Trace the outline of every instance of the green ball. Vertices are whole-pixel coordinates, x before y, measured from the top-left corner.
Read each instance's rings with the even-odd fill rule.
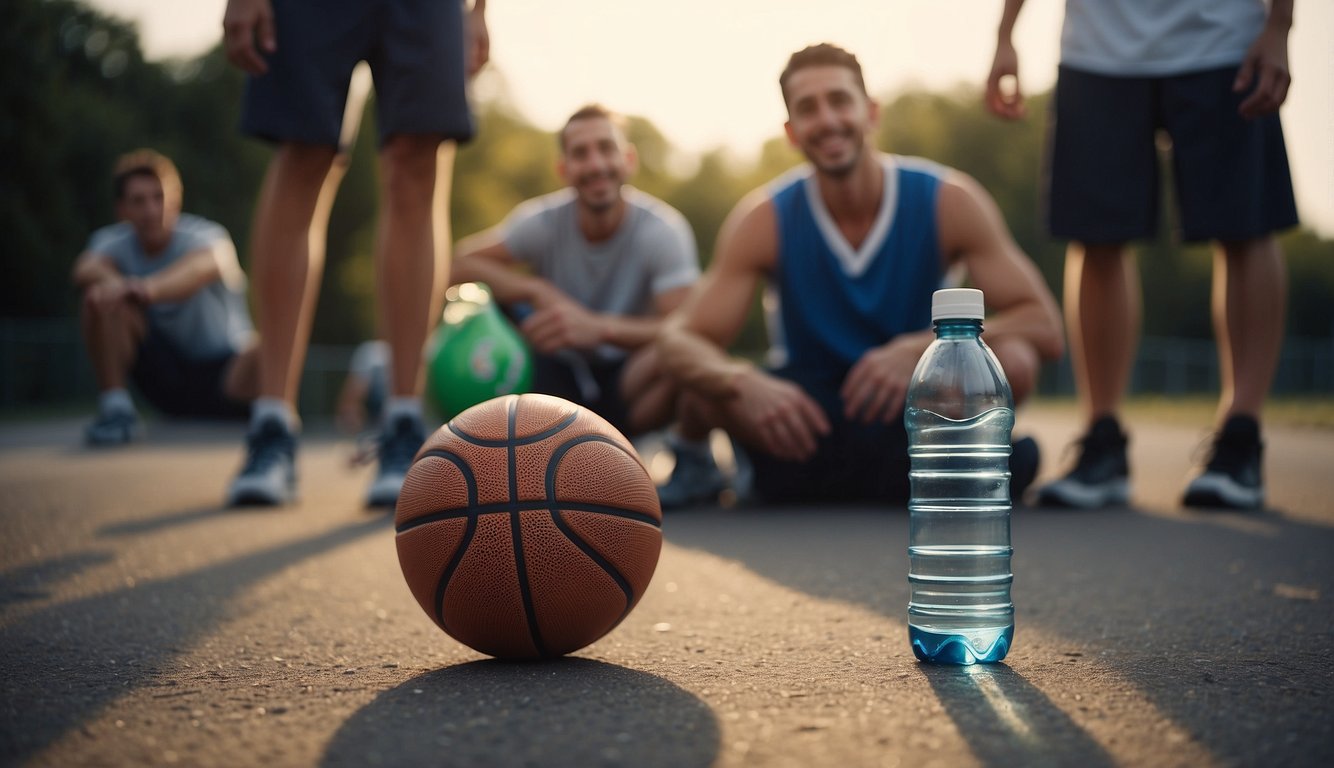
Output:
[[[528,393],[532,382],[532,362],[528,347],[515,328],[502,313],[485,284],[465,283],[448,289],[442,321],[430,340],[427,350],[427,395],[442,419],[448,420],[469,407],[502,395]]]

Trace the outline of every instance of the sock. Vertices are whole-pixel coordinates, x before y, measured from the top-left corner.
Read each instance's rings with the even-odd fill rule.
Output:
[[[132,414],[136,411],[133,402],[127,389],[123,387],[117,387],[100,392],[98,398],[98,411],[103,414],[120,413],[127,413]]]
[[[387,426],[399,418],[406,416],[418,422],[424,421],[422,401],[420,397],[406,396],[390,396],[386,402],[383,410],[384,416],[383,423]]]
[[[299,430],[299,421],[292,406],[282,399],[275,397],[260,397],[251,402],[251,414],[250,425],[252,429],[257,427],[264,421],[268,419],[278,419],[290,432],[295,433]]]

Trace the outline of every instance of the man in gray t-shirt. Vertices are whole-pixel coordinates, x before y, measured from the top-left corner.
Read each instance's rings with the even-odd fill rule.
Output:
[[[682,214],[661,201],[625,184],[636,164],[635,148],[627,141],[618,116],[598,105],[578,109],[561,131],[558,170],[568,187],[522,203],[498,226],[463,241],[457,248],[451,282],[487,282],[499,302],[515,317],[534,354],[534,391],[560,396],[592,409],[629,435],[666,425],[674,417],[676,386],[660,374],[652,343],[665,316],[679,305],[700,274],[694,235]]]
[[[166,415],[221,418],[244,417],[257,386],[252,327],[245,300],[245,280],[227,231],[212,221],[180,212],[182,190],[178,173],[169,159],[151,150],[138,150],[119,159],[113,178],[118,223],[97,230],[75,264],[71,278],[82,294],[81,317],[84,338],[100,388],[98,414],[85,433],[92,446],[127,443],[140,433],[139,420],[125,383],[131,378],[148,401]]]

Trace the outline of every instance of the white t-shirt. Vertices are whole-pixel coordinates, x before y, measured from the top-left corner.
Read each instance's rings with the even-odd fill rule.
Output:
[[[626,186],[622,193],[627,206],[624,219],[612,237],[599,243],[589,242],[578,225],[576,194],[569,187],[525,202],[517,207],[502,225],[504,244],[510,254],[584,306],[599,313],[629,316],[653,316],[655,297],[667,291],[695,283],[700,273],[694,234],[684,217],[671,206],[641,191]],[[606,344],[598,350],[598,357],[610,360],[622,358],[626,351]]]
[[[232,247],[218,251],[219,257],[230,260],[220,265],[222,276],[182,301],[154,304],[148,308],[148,320],[187,358],[200,360],[214,359],[237,353],[247,346],[253,334],[253,327],[248,313],[245,279]],[[204,218],[183,213],[179,217],[169,242],[162,252],[151,256],[145,253],[131,225],[123,221],[99,229],[91,235],[85,250],[90,253],[106,255],[123,275],[142,278],[160,271],[187,255],[223,240],[230,241],[228,233],[222,226]]]
[[[1061,64],[1077,69],[1110,76],[1166,76],[1201,71],[1239,64],[1262,30],[1267,16],[1265,0],[1067,0],[1061,40]]]

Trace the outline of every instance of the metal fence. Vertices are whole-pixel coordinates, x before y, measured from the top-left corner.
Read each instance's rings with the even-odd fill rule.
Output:
[[[96,388],[93,373],[80,336],[77,320],[69,318],[36,319],[22,318],[0,320],[0,411],[15,413],[31,408],[53,407],[91,401]],[[1148,337],[1141,342],[1131,386],[1132,393],[1178,395],[1218,392],[1218,361],[1212,340]],[[1326,338],[1286,338],[1273,386],[1274,395],[1303,395],[1334,396],[1334,337]],[[354,347],[349,345],[312,345],[307,357],[301,392],[302,415],[316,417],[331,414]],[[1038,392],[1047,395],[1070,395],[1075,389],[1068,357],[1044,370]]]

